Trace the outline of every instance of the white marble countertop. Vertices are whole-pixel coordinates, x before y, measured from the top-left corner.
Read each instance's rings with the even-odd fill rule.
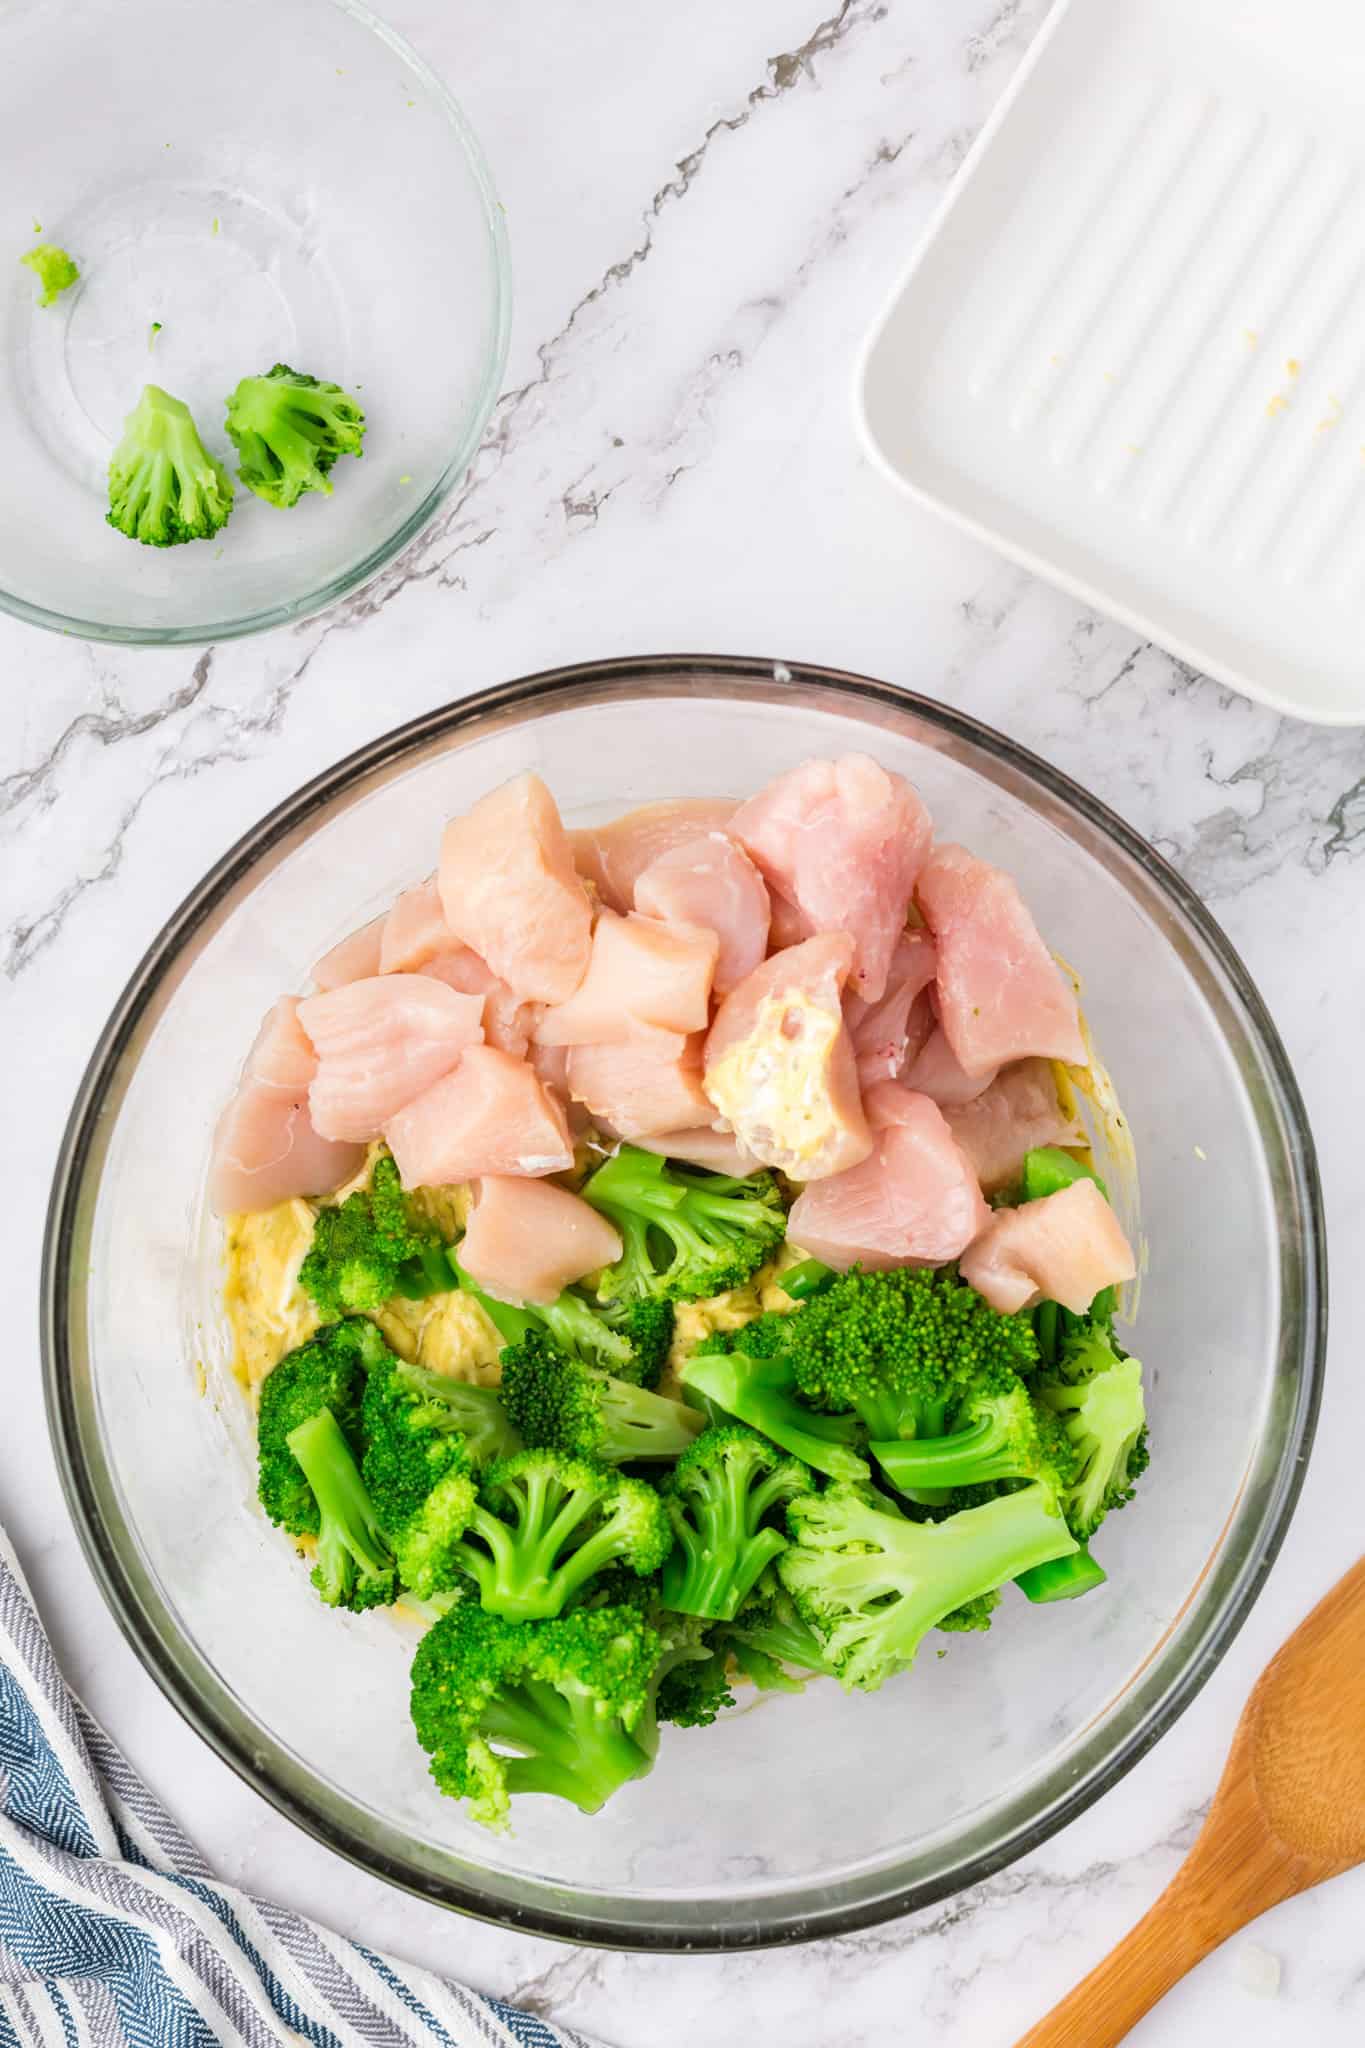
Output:
[[[1365,1263],[1351,1253],[1365,1227],[1358,1036],[1365,1005],[1365,734],[1299,727],[1240,701],[914,510],[868,467],[850,428],[851,359],[900,264],[1045,12],[1042,0],[832,0],[827,15],[799,0],[595,0],[591,7],[386,0],[386,10],[451,81],[486,144],[507,207],[518,278],[508,390],[456,510],[369,593],[301,628],[204,652],[110,651],[1,622],[0,927],[13,1247],[0,1272],[9,1392],[0,1503],[72,1680],[227,1876],[630,2048],[779,2040],[846,2047],[927,2033],[946,2048],[1008,2045],[1153,1899],[1190,1841],[1249,1685],[1272,1649],[1360,1550],[1358,1451],[1365,1429]],[[1033,1857],[937,1910],[858,1936],[802,1950],[720,1959],[646,1959],[568,1950],[445,1916],[350,1869],[276,1816],[181,1724],[114,1629],[69,1530],[44,1429],[32,1333],[43,1201],[66,1108],[98,1028],[132,965],[190,883],[263,811],[356,744],[456,694],[564,660],[680,648],[794,657],[866,671],[957,702],[1079,776],[1176,862],[1240,947],[1284,1034],[1316,1124],[1335,1252],[1333,1355],[1316,1451],[1296,1520],[1263,1597],[1230,1654],[1182,1721],[1105,1801]],[[1144,2048],[1236,2037],[1247,2048],[1344,2048],[1365,2038],[1365,1872],[1280,1910],[1215,1957],[1138,2031]],[[1278,1995],[1256,1990],[1267,1950],[1283,1965]]]

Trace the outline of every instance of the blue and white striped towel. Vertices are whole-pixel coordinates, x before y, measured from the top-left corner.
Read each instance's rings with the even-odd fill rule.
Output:
[[[215,1880],[200,1854],[65,1685],[13,1553],[0,1529],[0,2048],[300,2048],[588,2048],[579,2034],[364,1948],[303,1918]]]

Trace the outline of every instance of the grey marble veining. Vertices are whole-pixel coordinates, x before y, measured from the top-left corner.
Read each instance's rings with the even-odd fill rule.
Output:
[[[318,621],[203,652],[92,647],[0,622],[0,980],[17,1185],[17,1251],[0,1278],[7,1327],[30,1334],[42,1206],[66,1106],[103,1017],[139,954],[194,879],[261,813],[330,761],[405,718],[482,685],[557,662],[628,651],[713,650],[831,662],[949,698],[1059,763],[1155,841],[1214,908],[1260,981],[1299,1073],[1317,1129],[1335,1246],[1333,1357],[1318,1449],[1284,1554],[1243,1634],[1186,1717],[1110,1796],[1031,1858],[933,1911],[848,1939],[770,1955],[669,1960],[576,1952],[447,1918],[342,1866],[247,1793],[167,1708],[109,1621],[65,1523],[29,1353],[11,1354],[17,1448],[0,1479],[0,1502],[73,1680],[227,1875],[633,2048],[778,2039],[846,2048],[927,2032],[948,2048],[1006,2045],[1144,1910],[1189,1845],[1246,1690],[1269,1652],[1361,1546],[1353,1451],[1365,1432],[1365,1291],[1350,1249],[1365,1220],[1358,1035],[1365,1004],[1365,733],[1309,729],[1241,701],[900,500],[860,457],[849,418],[852,358],[910,248],[1043,16],[1043,0],[760,0],[546,10],[527,0],[476,10],[403,0],[386,10],[451,81],[486,144],[509,215],[519,293],[508,383],[467,481],[443,517],[370,587]],[[1365,1879],[1358,1875],[1283,1909],[1215,1958],[1139,2031],[1150,2048],[1235,2037],[1248,2048],[1344,2048],[1365,2038]],[[1266,1951],[1283,1965],[1278,1996],[1260,1996]]]

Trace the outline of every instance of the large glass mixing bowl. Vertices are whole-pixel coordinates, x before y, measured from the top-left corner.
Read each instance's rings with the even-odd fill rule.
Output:
[[[1193,1697],[1246,1615],[1282,1538],[1303,1472],[1320,1386],[1325,1320],[1322,1212],[1305,1112],[1271,1022],[1228,942],[1173,872],[1113,815],[1052,769],[959,713],[852,675],[747,661],[663,658],[605,663],[519,681],[429,715],[336,766],[267,818],[193,892],[139,967],[98,1045],[67,1130],[52,1203],[44,1283],[47,1394],[68,1499],[96,1573],[130,1641],[171,1698],[223,1757],[280,1809],[368,1869],[434,1899],[532,1930],[617,1946],[721,1948],[829,1935],[932,1902],[1032,1848],[1125,1772]],[[863,748],[919,785],[940,828],[1016,874],[1051,944],[1082,972],[1088,1018],[1116,1083],[1138,1147],[1147,1268],[1133,1337],[1149,1371],[1153,1462],[1135,1503],[1103,1530],[1107,1587],[1080,1602],[1037,1609],[1009,1596],[988,1635],[941,1637],[911,1673],[869,1698],[817,1682],[800,1698],[764,1696],[705,1732],[666,1731],[658,1768],[590,1820],[553,1800],[524,1801],[512,1835],[486,1835],[435,1792],[406,1717],[409,1636],[388,1616],[340,1617],[320,1605],[290,1547],[254,1506],[249,1417],[221,1366],[214,1235],[202,1212],[210,1129],[263,1011],[331,944],[430,869],[441,821],[514,773],[533,767],[553,786],[571,823],[593,822],[652,798],[745,793],[806,756]]]

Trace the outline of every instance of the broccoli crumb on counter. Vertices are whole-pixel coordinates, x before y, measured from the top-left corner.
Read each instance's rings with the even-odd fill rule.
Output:
[[[33,271],[41,288],[38,304],[44,308],[52,305],[59,296],[73,286],[81,276],[78,265],[64,249],[52,244],[42,243],[23,254],[19,260],[22,265]]]

